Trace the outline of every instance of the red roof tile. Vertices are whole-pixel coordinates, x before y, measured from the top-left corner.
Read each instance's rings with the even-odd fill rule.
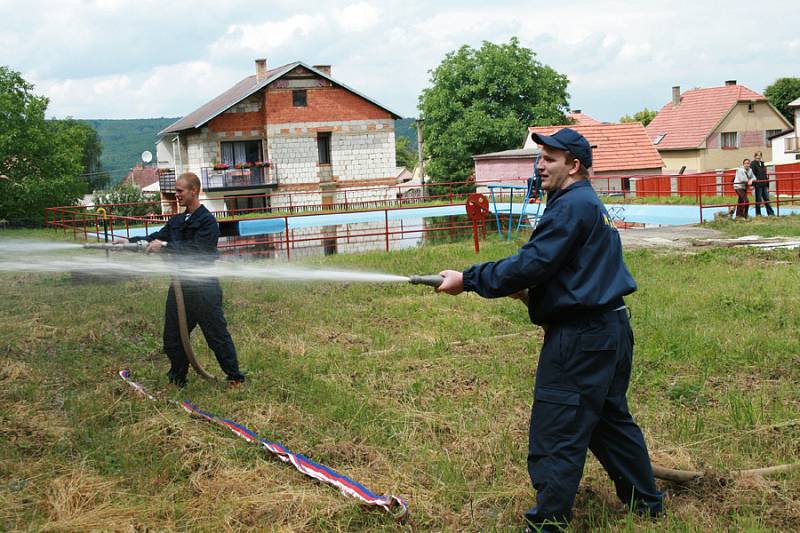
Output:
[[[587,125],[600,124],[600,122],[590,116],[580,112],[573,112],[567,114],[567,118],[571,119],[574,123],[574,125]]]
[[[143,167],[138,163],[129,173],[124,180],[135,185],[140,189],[142,189],[149,185],[153,184],[159,180],[158,169],[154,167]]]
[[[572,125],[567,126],[582,134],[590,143],[593,147],[593,169],[595,173],[661,168],[664,166],[661,157],[650,140],[644,128],[641,123]],[[534,133],[549,135],[566,126],[549,126],[545,127],[528,127],[529,134]]]
[[[692,89],[682,93],[679,106],[673,107],[671,100],[664,106],[653,121],[647,125],[647,133],[654,142],[659,135],[665,135],[657,145],[657,149],[674,148],[698,148],[737,102],[742,101],[767,100],[764,96],[741,85],[727,85],[722,87]]]

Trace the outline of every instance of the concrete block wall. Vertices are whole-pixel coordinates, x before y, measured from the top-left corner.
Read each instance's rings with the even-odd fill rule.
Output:
[[[319,184],[317,137],[318,132],[331,131],[331,162],[334,181],[342,182],[392,178],[396,171],[394,126],[392,119],[370,120],[291,123],[285,124],[271,124],[267,126],[268,152],[278,171],[278,181],[280,185]]]

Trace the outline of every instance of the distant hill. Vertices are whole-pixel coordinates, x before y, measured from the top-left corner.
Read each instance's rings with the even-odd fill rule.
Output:
[[[404,118],[395,121],[395,137],[407,137],[410,141],[410,145],[415,151],[417,144],[417,135],[415,125],[416,118]]]
[[[111,174],[113,184],[119,183],[136,163],[140,162],[142,152],[148,150],[156,156],[155,148],[158,132],[179,119],[166,117],[145,119],[89,119],[79,121],[89,124],[97,131],[103,146],[103,151],[100,159],[104,169]],[[395,121],[395,131],[396,137],[407,137],[410,141],[410,146],[416,149],[417,138],[414,126],[415,118],[404,118]]]
[[[103,166],[112,176],[112,183],[116,184],[122,180],[136,163],[141,161],[141,154],[146,150],[152,152],[155,159],[156,149],[157,133],[178,119],[165,117],[146,119],[89,119],[80,121],[90,125],[98,132],[103,148],[102,155],[100,159]]]

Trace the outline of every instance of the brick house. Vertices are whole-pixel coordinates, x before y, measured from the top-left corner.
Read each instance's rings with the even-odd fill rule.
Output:
[[[730,79],[723,87],[699,88],[680,93],[680,87],[673,87],[672,100],[663,107],[655,118],[647,127],[647,132],[664,161],[668,172],[679,172],[683,167],[685,172],[699,172],[739,166],[745,157],[751,158],[756,151],[770,153],[769,138],[791,127],[784,117],[772,106],[764,96]]]
[[[158,167],[164,170],[161,181],[162,200],[174,200],[174,177],[190,170],[201,178],[203,189],[202,202],[211,210],[278,208],[289,203],[289,194],[266,198],[263,193],[303,192],[302,204],[334,204],[344,189],[357,189],[379,188],[396,183],[394,120],[401,116],[379,103],[332,78],[330,66],[310,66],[298,61],[269,70],[265,59],[256,59],[255,74],[242,80],[223,93],[161,131],[157,147]],[[365,190],[349,197],[354,200],[359,195],[370,197],[370,190]]]

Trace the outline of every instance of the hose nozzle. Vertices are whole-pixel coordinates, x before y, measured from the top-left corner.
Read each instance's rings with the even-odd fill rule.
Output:
[[[140,241],[135,243],[116,244],[108,243],[87,243],[82,246],[86,249],[110,250],[117,251],[132,251],[136,252],[145,250],[147,243],[144,241]]]
[[[425,285],[437,288],[441,285],[444,279],[441,275],[436,274],[434,275],[416,275],[408,277],[411,284],[418,284]]]

